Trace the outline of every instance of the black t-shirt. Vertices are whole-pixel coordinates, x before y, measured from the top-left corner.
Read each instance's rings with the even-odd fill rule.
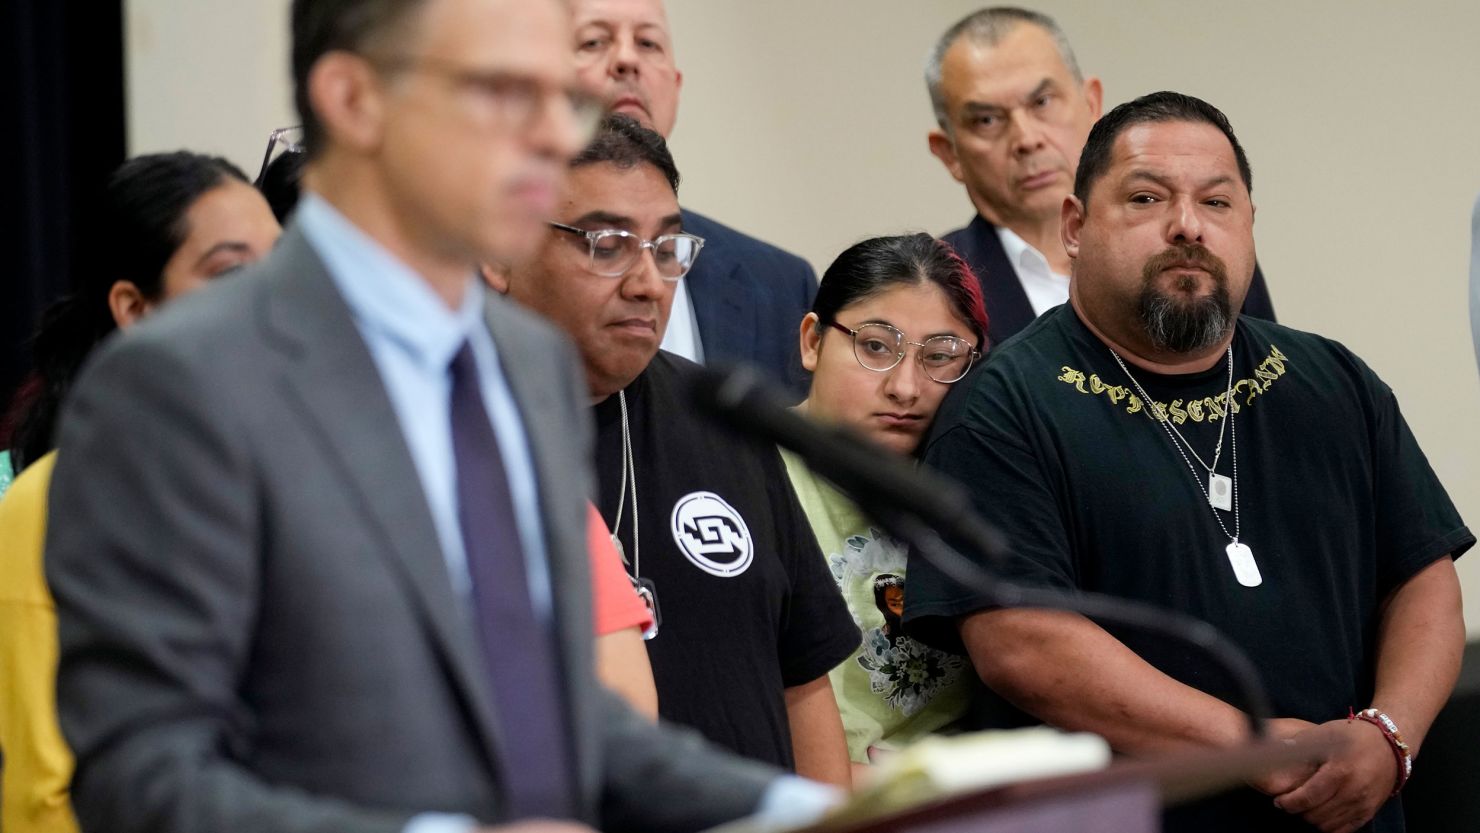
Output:
[[[1065,305],[1049,312],[1001,349],[943,406],[924,455],[926,463],[967,485],[981,514],[1008,534],[1014,553],[994,570],[1010,580],[1032,586],[1088,590],[1160,605],[1209,621],[1244,650],[1257,667],[1277,715],[1324,723],[1371,703],[1378,605],[1389,592],[1438,558],[1465,552],[1474,542],[1401,416],[1394,394],[1365,364],[1336,342],[1256,319],[1239,318],[1234,342],[1233,421],[1216,470],[1231,477],[1236,450],[1239,539],[1251,548],[1264,582],[1255,588],[1240,585],[1224,549],[1229,543],[1205,496],[1184,457],[1102,342]],[[1228,365],[1221,361],[1205,373],[1166,376],[1130,369],[1202,459],[1211,463],[1225,410]],[[928,641],[955,641],[955,617],[984,608],[981,597],[912,556],[905,620],[912,633]],[[1268,798],[1246,789],[1193,808],[1169,830],[1309,830],[1303,822],[1273,808]],[[1236,703],[1221,675],[1203,656],[1180,643],[1109,629],[1155,667],[1188,684]],[[1397,801],[1385,806],[1377,831],[1403,829]],[[1234,512],[1218,512],[1229,533],[1235,532]]]
[[[709,739],[748,757],[793,769],[793,757],[783,689],[817,680],[852,654],[862,639],[829,572],[774,446],[739,435],[693,411],[684,378],[696,365],[661,351],[646,370],[625,390],[637,487],[640,553],[634,544],[632,499],[629,494],[618,535],[628,559],[637,556],[642,577],[653,580],[662,620],[658,635],[646,644],[656,680],[661,717],[699,729]],[[615,523],[622,479],[621,409],[617,395],[596,405],[599,509],[610,527]]]

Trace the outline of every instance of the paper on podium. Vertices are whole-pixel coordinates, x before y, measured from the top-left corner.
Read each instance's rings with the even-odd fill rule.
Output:
[[[713,829],[708,833],[782,833],[787,830],[825,831],[837,827],[847,827],[943,800],[1025,780],[1103,770],[1111,761],[1111,750],[1103,739],[1093,734],[1069,734],[1047,727],[928,737],[876,764],[868,784],[861,785],[849,799],[819,820],[792,827],[778,827],[751,816]]]
[[[1100,736],[1084,733],[1065,733],[1047,726],[1014,730],[990,731],[953,736],[929,736],[879,764],[869,783],[857,791],[851,799],[827,817],[823,824],[850,824],[947,798],[1026,780],[1099,770],[1109,765],[1112,756],[1109,746]]]

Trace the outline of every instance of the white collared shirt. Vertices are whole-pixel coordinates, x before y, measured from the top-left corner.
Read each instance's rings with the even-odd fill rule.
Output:
[[[660,346],[664,350],[684,357],[696,363],[703,364],[704,356],[702,343],[692,302],[685,280],[680,280],[677,284],[668,322]]]
[[[1045,256],[1015,233],[1006,227],[998,226],[996,230],[1009,262],[1013,267],[1036,316],[1068,301],[1070,277],[1053,272]]]

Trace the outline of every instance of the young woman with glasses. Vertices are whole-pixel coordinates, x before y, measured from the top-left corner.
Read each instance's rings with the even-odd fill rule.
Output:
[[[846,427],[889,452],[914,455],[947,391],[972,368],[985,348],[986,316],[977,279],[949,245],[924,234],[866,239],[844,251],[824,273],[812,310],[800,324],[801,363],[813,374],[808,398],[797,407],[808,417]],[[859,650],[829,674],[842,716],[856,777],[860,766],[962,717],[973,681],[968,660],[924,646],[900,632],[907,551],[874,526],[855,505],[789,453],[783,452],[791,481],[864,639]]]

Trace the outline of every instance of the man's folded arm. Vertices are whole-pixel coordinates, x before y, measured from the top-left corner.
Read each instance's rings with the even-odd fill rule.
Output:
[[[1177,681],[1150,665],[1104,629],[1079,614],[1037,609],[1015,608],[990,610],[967,615],[960,620],[961,637],[982,681],[1017,707],[1050,724],[1070,731],[1087,731],[1101,735],[1117,750],[1131,755],[1198,746],[1228,746],[1248,737],[1245,715],[1231,705]]]

